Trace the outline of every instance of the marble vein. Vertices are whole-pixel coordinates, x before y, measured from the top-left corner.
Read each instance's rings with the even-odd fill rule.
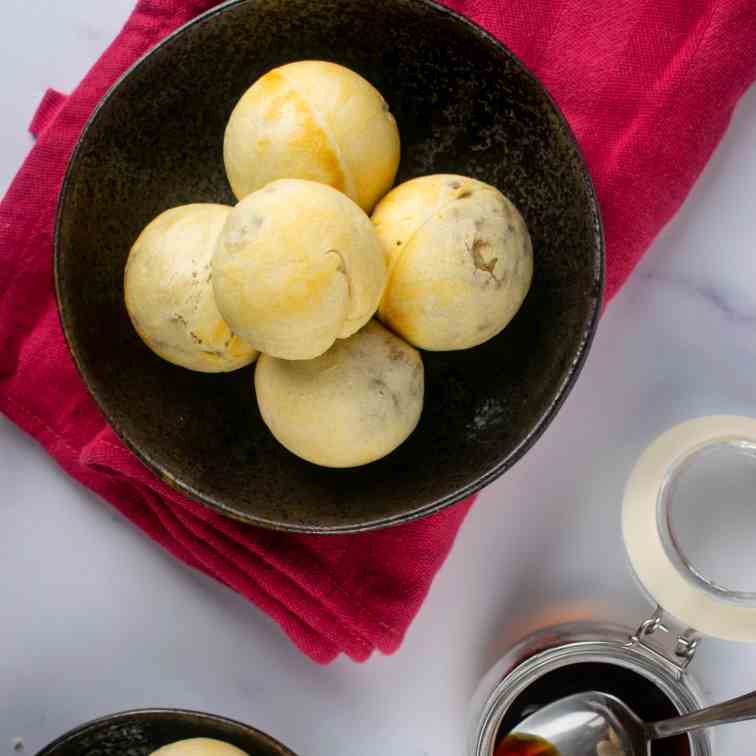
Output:
[[[739,325],[747,326],[756,324],[756,301],[732,291],[729,287],[718,285],[712,281],[704,280],[697,276],[669,271],[652,270],[638,272],[639,277],[650,282],[676,289],[688,296],[701,298],[719,311],[728,319]]]

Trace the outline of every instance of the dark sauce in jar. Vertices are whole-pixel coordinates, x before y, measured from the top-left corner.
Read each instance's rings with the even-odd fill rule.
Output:
[[[499,741],[495,751],[494,756],[560,756],[555,748],[547,741],[539,737],[527,735],[508,735]]]
[[[575,693],[595,690],[613,695],[623,701],[644,721],[651,722],[677,716],[679,713],[671,701],[655,684],[638,673],[619,665],[600,662],[586,662],[566,666],[545,674],[533,682],[514,701],[505,715],[499,728],[494,756],[524,755],[531,756],[553,756],[555,751],[504,751],[508,734],[528,716],[543,706]],[[654,741],[651,748],[651,756],[691,756],[690,741],[686,734],[677,737]]]

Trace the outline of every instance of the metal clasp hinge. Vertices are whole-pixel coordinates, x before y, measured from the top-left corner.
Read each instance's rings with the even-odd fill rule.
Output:
[[[653,615],[642,622],[630,639],[626,646],[630,648],[639,646],[671,663],[681,671],[685,671],[695,655],[700,639],[696,631],[689,628],[680,633],[672,628],[672,623],[665,619],[663,610],[658,606]],[[658,644],[649,644],[646,639],[660,631],[674,636],[674,644],[671,650],[671,654]]]

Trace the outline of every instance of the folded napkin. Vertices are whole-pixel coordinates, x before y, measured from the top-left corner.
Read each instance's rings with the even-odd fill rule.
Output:
[[[55,206],[68,157],[90,112],[120,74],[170,31],[216,3],[211,0],[140,0],[123,30],[69,98],[52,91],[46,95],[30,127],[38,140],[0,205],[0,410],[37,439],[68,473],[103,497],[177,558],[234,589],[271,615],[302,651],[323,664],[343,653],[362,661],[376,649],[387,654],[397,649],[453,542],[473,499],[426,519],[382,532],[328,537],[273,533],[232,522],[190,501],[165,486],[121,445],[85,390],[65,346],[56,312],[52,275],[52,241]],[[570,120],[591,168],[603,211],[607,241],[608,298],[617,291],[657,232],[681,203],[727,125],[734,105],[756,73],[756,11],[752,0],[558,0],[536,3],[525,0],[449,0],[448,5],[484,25],[519,55],[544,82]]]

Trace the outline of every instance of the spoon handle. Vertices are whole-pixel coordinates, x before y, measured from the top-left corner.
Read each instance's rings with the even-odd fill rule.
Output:
[[[729,723],[733,723],[756,718],[756,690],[737,698],[685,715],[647,724],[647,737],[651,740],[682,734],[692,730]]]

